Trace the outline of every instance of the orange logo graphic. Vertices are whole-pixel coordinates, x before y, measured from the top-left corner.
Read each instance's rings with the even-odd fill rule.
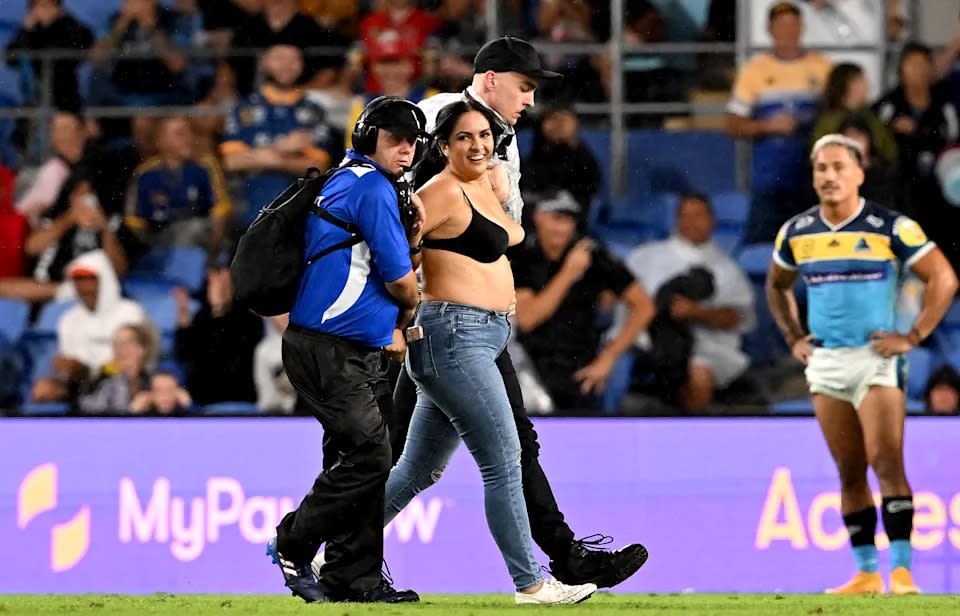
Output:
[[[68,522],[54,525],[50,534],[50,567],[52,571],[59,572],[71,569],[86,555],[90,541],[90,508],[85,504]],[[23,529],[38,515],[56,508],[58,493],[58,471],[55,463],[47,463],[36,467],[27,474],[19,486],[17,518],[18,528]]]

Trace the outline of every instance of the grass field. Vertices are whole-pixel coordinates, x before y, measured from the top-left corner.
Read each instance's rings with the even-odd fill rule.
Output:
[[[550,607],[515,606],[510,595],[426,595],[421,603],[401,606],[344,604],[306,604],[289,596],[237,595],[25,595],[0,595],[0,616],[25,615],[191,615],[203,616],[213,614],[225,616],[302,614],[306,613],[345,616],[424,614],[451,616],[482,616],[488,614],[556,614],[560,612],[594,615],[624,615],[638,612],[666,616],[718,615],[723,616],[754,615],[798,616],[819,615],[859,616],[902,615],[960,615],[960,596],[878,597],[842,597],[818,595],[758,595],[718,594],[616,595],[599,593],[585,603],[574,606]]]

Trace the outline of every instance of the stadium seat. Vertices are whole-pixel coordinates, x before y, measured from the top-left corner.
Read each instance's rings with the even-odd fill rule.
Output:
[[[668,220],[671,210],[675,208],[678,197],[675,193],[639,193],[633,192],[614,202],[610,214],[609,224],[614,227],[622,225],[634,226],[649,229],[654,236],[661,238],[667,236],[671,230]]]
[[[775,403],[770,408],[770,413],[774,415],[802,415],[813,414],[813,405],[809,398],[801,399],[787,400]]]
[[[738,261],[739,265],[751,279],[758,280],[763,280],[768,270],[774,247],[773,243],[763,243],[744,246],[739,252]]]
[[[161,357],[167,357],[172,353],[174,342],[174,337],[177,326],[178,312],[176,301],[171,292],[165,294],[147,295],[138,299],[152,321],[159,331],[161,336],[159,347]],[[200,305],[196,300],[190,299],[188,303],[191,315],[197,311]]]
[[[258,415],[263,412],[254,403],[234,401],[224,402],[209,404],[201,408],[202,413],[208,415]]]
[[[46,336],[56,336],[58,323],[63,314],[77,303],[75,300],[57,302],[53,301],[44,305],[29,333],[33,335]]]
[[[906,411],[908,415],[920,415],[926,413],[926,404],[922,399],[912,398],[907,398],[906,403]]]
[[[22,415],[37,416],[60,416],[65,415],[69,412],[69,407],[67,403],[59,402],[48,402],[44,403],[36,402],[28,402],[21,405],[20,411]]]
[[[731,256],[735,255],[742,239],[742,234],[740,229],[728,229],[717,227],[713,233],[712,240],[718,247]]]
[[[723,191],[709,195],[718,225],[742,227],[746,222],[749,210],[749,196],[745,193],[737,191]]]
[[[921,398],[935,366],[935,355],[930,349],[919,347],[910,351],[906,356],[907,362],[907,373],[906,392],[908,397],[917,398]]]
[[[204,249],[193,247],[175,247],[169,248],[154,249],[139,259],[134,265],[131,272],[123,282],[125,288],[138,285],[155,285],[184,286],[192,293],[196,293],[202,289],[205,282],[207,254]]]
[[[30,312],[30,306],[27,302],[11,299],[0,299],[0,337],[4,338],[7,342],[14,343],[18,342],[26,330],[28,323]]]

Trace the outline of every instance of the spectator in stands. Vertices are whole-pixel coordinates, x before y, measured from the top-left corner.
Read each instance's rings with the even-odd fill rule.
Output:
[[[209,156],[217,157],[218,147],[223,137],[225,121],[221,113],[198,114],[190,116],[194,137],[194,155],[198,157]],[[238,102],[238,98],[234,73],[226,62],[218,64],[210,90],[193,106],[199,110],[208,110],[212,111],[216,108],[233,108]]]
[[[182,415],[194,406],[192,399],[188,391],[182,387],[179,376],[169,369],[160,368],[151,375],[149,382],[149,389],[141,391],[134,396],[131,402],[129,411],[131,414],[144,415],[173,416]]]
[[[262,65],[266,83],[260,92],[253,94],[235,108],[228,119],[225,142],[220,145],[226,171],[246,173],[247,220],[252,221],[260,207],[268,204],[293,181],[310,167],[325,169],[330,165],[330,127],[326,124],[324,110],[318,105],[305,98],[303,91],[295,85],[302,72],[303,63],[300,50],[290,45],[275,45],[263,56]]]
[[[31,399],[37,402],[65,401],[74,397],[82,387],[89,385],[92,378],[114,359],[114,338],[118,329],[127,325],[146,322],[146,314],[139,304],[121,296],[119,282],[107,255],[100,249],[82,255],[72,261],[66,269],[69,282],[61,299],[76,298],[79,302],[63,314],[57,326],[58,352],[52,362],[54,376],[40,379],[33,384]]]
[[[701,36],[702,42],[717,43],[735,43],[737,32],[736,24],[737,18],[737,0],[710,0],[705,26]],[[698,54],[698,63],[700,68],[701,84],[705,89],[727,91],[733,86],[731,77],[734,71],[736,62],[733,53],[719,53],[711,52]]]
[[[189,245],[203,247],[215,254],[224,235],[232,210],[224,176],[217,160],[213,156],[193,157],[193,131],[186,117],[172,117],[162,121],[159,126],[157,140],[158,155],[145,162],[137,171],[128,194],[127,225],[152,247]]]
[[[354,98],[346,127],[346,148],[352,148],[352,131],[360,114],[367,103],[380,96],[396,96],[416,103],[437,93],[437,90],[417,84],[414,80],[418,58],[416,54],[399,46],[399,41],[394,40],[382,43],[372,42],[366,46],[366,55],[369,69],[382,90],[370,92]]]
[[[659,100],[677,100],[683,96],[676,89],[677,78],[667,70],[662,56],[646,55],[624,57],[624,87],[626,99],[631,102]],[[630,0],[625,3],[624,30],[623,42],[630,45],[665,42],[667,38],[667,28],[666,23],[657,5],[649,0]],[[611,92],[611,73],[612,67],[609,55],[595,57],[595,61],[601,72],[603,85],[608,100]],[[654,116],[647,116],[648,120]]]
[[[235,48],[272,48],[276,46],[292,46],[301,50],[318,47],[345,47],[349,42],[333,34],[307,15],[298,11],[298,0],[263,0],[263,10],[246,20],[235,33],[231,45]],[[304,63],[302,56],[300,61],[301,71],[297,74],[295,83],[310,83],[311,87],[322,88],[330,86],[336,79],[336,73],[343,64],[343,54],[331,49],[330,55],[310,55]],[[235,57],[230,62],[235,72],[238,92],[245,97],[255,92],[256,57]]]
[[[114,275],[127,273],[128,262],[121,214],[108,216],[103,210],[85,171],[75,171],[61,190],[56,203],[41,217],[39,225],[27,238],[24,248],[27,254],[38,259],[32,278],[16,278],[0,279],[0,297],[11,297],[33,302],[44,302],[53,298],[65,277],[64,272],[67,264],[86,253],[102,249],[109,260]]]
[[[300,0],[299,4],[301,12],[311,17],[328,30],[347,40],[357,38],[360,17],[357,5],[357,0]]]
[[[799,45],[803,29],[800,11],[794,3],[780,1],[771,7],[768,16],[770,34],[773,40],[773,51],[756,56],[740,68],[727,111],[727,129],[730,136],[754,140],[751,182],[751,202],[744,244],[772,241],[780,227],[788,218],[808,207],[809,176],[806,172],[808,143],[819,99],[830,70],[830,61],[818,53],[806,51]]]
[[[683,198],[678,206],[675,232],[670,238],[638,247],[627,258],[627,267],[641,284],[655,295],[659,315],[649,330],[653,346],[654,373],[665,386],[678,387],[678,391],[663,391],[664,397],[686,411],[701,411],[709,404],[715,391],[724,389],[744,373],[751,361],[741,350],[741,337],[755,327],[754,296],[750,281],[734,260],[711,241],[714,225],[714,216],[709,200],[704,196],[692,194]],[[677,281],[679,277],[687,276],[695,267],[708,279],[713,290],[695,299]],[[680,352],[687,354],[681,361],[679,378],[664,373],[673,367]],[[676,329],[678,324],[687,331]]]
[[[563,409],[596,409],[599,405],[598,395],[602,392],[618,358],[632,346],[633,342],[652,320],[654,311],[651,300],[622,264],[599,244],[577,233],[577,222],[582,215],[582,207],[570,193],[562,190],[556,198],[543,200],[537,205],[534,217],[536,231],[511,255],[516,291],[516,321],[519,341],[527,352],[556,407]],[[629,306],[630,314],[622,330],[604,349],[600,349],[600,332],[593,326],[601,294],[605,289],[613,292]]]
[[[206,300],[196,314],[191,317],[186,289],[177,288],[173,291],[178,307],[178,321],[175,336],[175,355],[185,369],[187,389],[196,403],[200,405],[231,401],[257,402],[257,394],[253,381],[254,351],[263,334],[263,324],[261,318],[246,309],[236,307],[232,302],[232,289],[229,270],[230,256],[224,253],[207,275]]]
[[[263,0],[195,0],[196,5],[202,16],[203,30],[207,45],[217,49],[225,49],[229,47],[235,33],[251,18],[259,14],[263,8]]]
[[[548,84],[543,84],[543,92],[537,94],[545,100],[557,97],[592,102],[602,102],[606,100],[603,81],[590,55],[584,54],[555,54],[546,54],[544,61],[544,67],[562,74],[564,78]],[[539,4],[538,27],[540,35],[551,42],[572,44],[597,42],[597,37],[592,27],[593,6],[589,3],[578,0],[551,0]]]
[[[39,169],[33,182],[27,192],[18,199],[15,206],[18,211],[25,215],[35,224],[42,215],[55,203],[64,184],[71,174],[72,169],[82,160],[87,140],[87,133],[83,118],[77,114],[69,111],[59,111],[53,115],[50,124],[50,144],[54,154]]]
[[[176,40],[190,37],[177,29],[181,23],[175,10],[159,5],[158,0],[125,0],[121,8],[111,19],[110,33],[101,41],[102,48],[118,50],[126,54],[151,53],[159,57],[118,59],[113,62],[109,81],[105,79],[104,70],[108,63],[94,55],[95,70],[91,80],[91,104],[160,105],[190,104],[193,100],[188,81],[188,60],[184,54],[175,50]]]
[[[291,413],[296,405],[297,398],[296,393],[286,374],[282,360],[282,335],[289,322],[289,315],[285,314],[265,319],[266,334],[256,347],[254,358],[254,376],[257,392],[257,406],[265,411]]]
[[[956,229],[960,221],[960,211],[947,205],[935,172],[936,159],[942,150],[960,137],[957,112],[949,86],[936,80],[933,54],[927,46],[909,42],[904,48],[899,64],[900,83],[883,97],[875,106],[878,117],[892,129],[898,145],[902,210],[928,232],[956,269],[960,264],[960,248],[955,241]]]
[[[468,51],[471,55],[487,41],[486,4],[487,0],[440,0],[432,4],[437,5],[436,16],[442,20],[442,24],[435,34],[437,38],[447,41],[455,41],[461,45],[474,47]],[[503,0],[498,3],[498,32],[502,35],[525,37],[527,33],[525,21],[527,12],[523,0]],[[450,91],[459,91],[464,88],[458,88]]]
[[[545,195],[552,191],[565,190],[574,196],[580,206],[581,216],[577,226],[582,232],[586,227],[591,202],[600,186],[601,174],[596,158],[587,146],[581,142],[578,133],[578,119],[570,106],[565,104],[555,104],[544,110],[537,123],[530,152],[522,162],[521,190],[525,193]],[[524,220],[525,229],[532,229],[531,220]]]
[[[889,161],[874,155],[873,137],[871,127],[860,118],[852,115],[842,122],[835,132],[840,133],[855,140],[860,145],[862,153],[862,166],[864,170],[864,181],[860,188],[860,195],[866,199],[892,209],[899,209],[900,205],[897,197],[901,191],[898,171],[896,167],[896,161]]]
[[[928,381],[924,395],[927,412],[938,415],[957,415],[960,411],[960,375],[949,363],[933,373]]]
[[[865,74],[860,66],[850,63],[840,63],[833,68],[828,77],[821,105],[821,110],[811,136],[810,145],[824,135],[840,132],[840,126],[852,118],[867,127],[872,146],[871,150],[873,159],[881,161],[889,166],[895,166],[898,161],[897,146],[892,134],[886,124],[880,120],[869,106],[869,85]]]
[[[428,39],[441,25],[441,20],[417,8],[415,0],[382,0],[381,7],[363,19],[360,25],[361,37],[366,48],[381,46],[395,45],[417,59],[412,79],[417,80],[420,75],[420,56]],[[373,73],[367,75],[366,92],[377,92],[383,88]]]
[[[26,264],[25,243],[29,230],[29,224],[26,218],[14,208],[13,197],[15,182],[15,177],[12,171],[0,164],[0,279],[7,278],[18,278],[24,276]]]
[[[78,405],[79,411],[84,414],[125,413],[130,409],[132,400],[140,393],[148,391],[150,386],[149,368],[155,351],[154,334],[152,326],[144,323],[121,326],[116,331],[113,338],[113,359],[102,367],[98,375],[87,392],[79,394]]]
[[[63,9],[62,0],[29,0],[24,20],[7,47],[7,51],[26,52],[56,50],[87,50],[93,45],[94,39],[92,31]],[[76,74],[79,59],[60,59],[53,62],[53,72],[50,82],[52,86],[52,106],[62,109],[78,109],[81,104]],[[36,83],[42,85],[47,83],[46,64],[38,59],[31,60],[24,57],[10,58],[7,62],[12,66],[30,66]]]

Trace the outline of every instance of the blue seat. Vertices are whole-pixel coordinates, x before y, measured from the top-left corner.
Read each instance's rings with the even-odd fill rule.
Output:
[[[68,404],[61,402],[49,402],[45,403],[35,402],[27,402],[22,405],[20,409],[22,415],[41,416],[59,416],[66,415],[69,410]]]
[[[906,403],[906,411],[908,415],[920,415],[926,413],[926,404],[922,399],[914,398],[907,398]]]
[[[713,233],[712,240],[716,245],[729,255],[735,255],[742,239],[742,235],[739,229],[726,229],[717,227]]]
[[[671,226],[668,222],[671,210],[675,208],[678,197],[675,193],[632,193],[614,202],[610,212],[609,221],[609,227],[634,227],[646,231],[654,238],[663,238],[670,234]]]
[[[930,349],[919,347],[910,351],[906,356],[907,364],[907,374],[906,391],[908,396],[917,398],[922,397],[924,391],[927,383],[935,367],[935,355]]]
[[[253,403],[247,402],[229,401],[209,404],[201,408],[202,414],[213,415],[258,415],[263,412]]]
[[[749,210],[749,196],[745,193],[738,191],[723,191],[709,195],[714,212],[715,219],[718,225],[742,227],[746,222]]]
[[[800,415],[813,414],[813,405],[811,399],[796,399],[792,400],[787,400],[775,403],[770,408],[771,414],[778,415]]]
[[[165,357],[172,353],[174,342],[174,335],[177,327],[178,315],[178,308],[176,302],[171,292],[164,294],[148,295],[138,299],[150,318],[161,334],[159,349],[161,356]],[[190,299],[188,304],[191,315],[195,314],[200,305],[196,300]]]
[[[59,322],[64,313],[76,304],[76,300],[68,300],[59,302],[53,301],[44,305],[39,314],[36,321],[30,331],[30,335],[51,336],[56,337]]]
[[[132,286],[153,284],[155,285],[184,286],[192,293],[196,293],[202,289],[205,282],[207,255],[203,249],[194,247],[157,248],[138,259],[124,282],[126,289]]]
[[[601,408],[604,413],[610,415],[615,415],[621,402],[629,390],[634,362],[634,351],[628,350],[617,359],[608,379],[606,386],[601,396]]]
[[[750,278],[763,280],[768,270],[772,257],[774,246],[771,242],[744,246],[740,251],[737,259],[740,266]]]
[[[26,302],[20,300],[8,299],[0,299],[0,337],[4,338],[7,342],[15,343],[20,340],[27,327],[30,313],[30,305]]]

